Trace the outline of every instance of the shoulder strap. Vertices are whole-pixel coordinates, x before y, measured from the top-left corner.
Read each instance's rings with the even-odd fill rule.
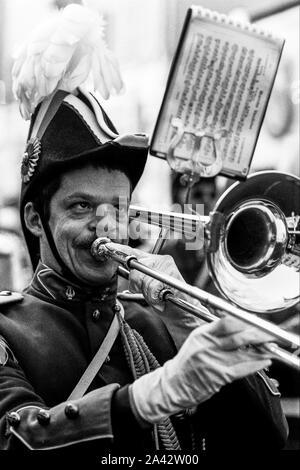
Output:
[[[119,321],[116,314],[115,315],[106,336],[100,346],[100,347],[89,365],[68,398],[68,400],[72,400],[77,399],[82,397],[86,391],[101,368],[113,345],[118,335],[120,328]],[[124,309],[121,303],[117,301],[120,308],[120,313],[124,318]]]

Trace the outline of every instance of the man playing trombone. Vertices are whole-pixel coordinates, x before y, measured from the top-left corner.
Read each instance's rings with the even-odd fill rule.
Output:
[[[148,145],[146,136],[137,134],[120,136],[95,98],[77,83],[72,93],[61,79],[51,92],[42,94],[37,80],[29,90],[29,82],[24,79],[27,59],[23,57],[14,69],[15,88],[24,116],[32,116],[29,136],[22,164],[21,217],[24,235],[35,272],[29,286],[22,295],[6,292],[1,293],[0,342],[0,448],[7,450],[29,449],[94,451],[99,455],[106,452],[147,452],[159,449],[172,450],[200,451],[236,448],[263,449],[282,449],[287,439],[287,427],[280,403],[280,393],[263,370],[271,364],[271,355],[247,346],[261,344],[270,339],[265,333],[230,318],[223,318],[208,325],[160,299],[161,283],[136,271],[130,272],[130,286],[133,292],[142,292],[146,300],[141,303],[117,294],[117,263],[111,259],[97,260],[91,253],[91,246],[98,237],[109,237],[129,254],[126,237],[115,235],[116,224],[111,214],[117,214],[117,233],[127,233],[127,213],[120,205],[120,201],[128,203],[146,163]],[[176,278],[182,279],[171,257],[147,255],[135,250],[136,255],[148,265]],[[89,25],[94,21],[77,5],[64,12],[66,22],[68,13],[85,19]]]

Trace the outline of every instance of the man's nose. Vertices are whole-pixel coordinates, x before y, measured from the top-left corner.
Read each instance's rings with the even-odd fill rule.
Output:
[[[89,231],[96,232],[97,225],[99,220],[96,214],[93,214],[90,218],[88,222],[88,227]]]
[[[99,224],[99,230],[102,225],[113,225],[114,223],[114,215],[111,210],[110,206],[107,204],[99,204],[96,209],[90,216],[90,218],[88,222],[88,228],[92,231],[97,231],[97,227]]]
[[[95,231],[97,236],[105,236],[109,238],[116,238],[117,226],[118,228],[117,220],[115,214],[111,211],[108,210],[101,214],[102,215],[97,215],[94,220],[92,225]]]

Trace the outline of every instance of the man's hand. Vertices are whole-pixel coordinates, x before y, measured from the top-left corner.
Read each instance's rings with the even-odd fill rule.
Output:
[[[167,362],[160,368],[137,379],[130,387],[130,392],[133,408],[138,415],[148,422],[155,423],[184,409],[194,407],[206,400],[219,391],[224,385],[251,374],[269,366],[271,362],[269,353],[262,353],[253,348],[247,348],[247,346],[261,344],[271,339],[266,334],[254,327],[249,327],[243,322],[227,317],[207,325],[196,328],[189,336],[175,357]]]
[[[177,296],[202,309],[204,308],[199,301],[189,296],[182,292],[170,287],[166,284],[136,270],[131,270],[129,276],[129,290],[134,293],[142,293],[145,299],[155,310],[160,316],[173,338],[178,349],[179,349],[189,333],[199,326],[205,322],[180,308],[162,300],[160,294],[165,289],[171,290]],[[172,257],[168,255],[156,255],[146,253],[140,250],[134,249],[124,245],[114,244],[124,253],[136,256],[139,262],[150,268],[157,270],[161,273],[166,274],[182,282],[185,282],[178,269]]]
[[[145,299],[156,311],[163,312],[166,307],[166,303],[162,300],[160,295],[161,291],[167,288],[171,290],[175,293],[175,289],[171,288],[166,284],[151,277],[137,270],[131,270],[129,276],[129,290],[134,293],[142,293]],[[150,254],[137,249],[134,249],[128,246],[114,243],[117,249],[127,254],[136,256],[137,260],[146,266],[168,275],[180,281],[185,282],[178,269],[172,257],[167,255]],[[186,295],[182,294],[187,300],[188,300]],[[188,298],[192,303],[193,299]]]

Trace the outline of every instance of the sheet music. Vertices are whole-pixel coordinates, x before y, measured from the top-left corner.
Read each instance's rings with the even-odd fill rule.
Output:
[[[252,28],[242,28],[230,23],[219,20],[223,15],[216,21],[216,17],[203,16],[203,8],[199,13],[193,16],[189,23],[169,84],[151,146],[158,156],[165,156],[174,133],[172,122],[174,118],[180,119],[186,129],[208,131],[216,134],[223,130],[225,135],[216,142],[217,150],[223,156],[223,174],[237,174],[242,177],[247,175],[277,69],[283,42],[270,36],[254,32]],[[176,149],[175,156],[188,160],[194,141],[193,134],[187,132]],[[208,138],[200,150],[203,161],[211,155],[211,143]]]

